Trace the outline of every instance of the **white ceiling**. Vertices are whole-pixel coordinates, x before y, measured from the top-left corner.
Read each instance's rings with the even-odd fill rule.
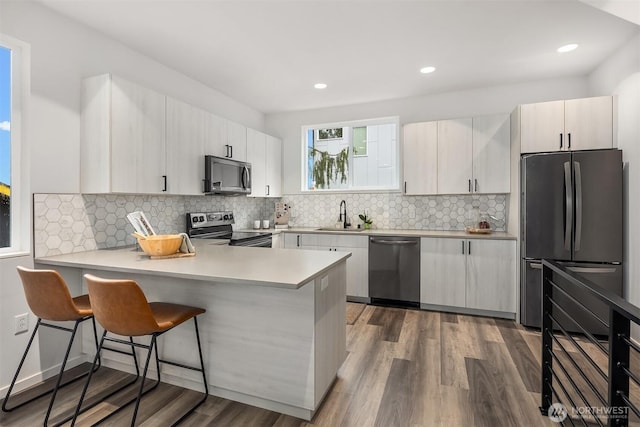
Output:
[[[225,1],[215,0],[37,0],[48,7],[83,23],[197,80],[265,113],[300,110],[408,97],[557,77],[586,75],[639,30],[639,26],[577,0],[482,1],[389,0],[383,1],[351,0],[332,1],[298,0]],[[579,50],[560,55],[555,49],[566,43],[580,43]],[[417,71],[426,64],[438,67],[435,73],[423,75]],[[321,91],[312,88],[315,82],[327,83],[329,88]]]

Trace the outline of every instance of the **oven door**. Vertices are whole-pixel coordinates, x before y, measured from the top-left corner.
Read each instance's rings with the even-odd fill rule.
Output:
[[[243,240],[231,240],[229,245],[234,246],[256,247],[260,247],[271,248],[272,246],[272,235],[267,235],[269,236],[264,236],[256,238]]]

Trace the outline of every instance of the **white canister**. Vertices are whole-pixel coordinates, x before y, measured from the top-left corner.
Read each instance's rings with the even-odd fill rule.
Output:
[[[270,224],[268,223],[271,221],[267,220],[263,220],[262,223],[262,228],[264,229],[268,229]]]
[[[261,220],[255,220],[253,224],[253,228],[256,229],[260,229],[261,222],[259,221]]]

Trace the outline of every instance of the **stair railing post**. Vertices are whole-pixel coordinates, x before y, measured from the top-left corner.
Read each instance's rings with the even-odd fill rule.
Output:
[[[541,324],[542,338],[542,343],[541,348],[542,352],[541,389],[541,405],[540,409],[543,415],[547,415],[552,402],[553,395],[552,386],[553,377],[552,374],[552,364],[553,360],[550,352],[553,350],[553,340],[550,334],[553,334],[553,325],[550,316],[552,309],[552,305],[549,300],[553,295],[553,288],[551,284],[551,280],[553,276],[552,270],[543,264],[543,271],[541,285],[541,293],[542,297],[541,312],[542,326]]]
[[[610,412],[608,422],[608,426],[628,426],[628,417],[629,409],[621,395],[629,396],[629,378],[621,368],[625,367],[629,370],[630,351],[629,346],[624,342],[624,338],[630,339],[630,320],[610,306],[609,315],[609,337],[608,398]]]

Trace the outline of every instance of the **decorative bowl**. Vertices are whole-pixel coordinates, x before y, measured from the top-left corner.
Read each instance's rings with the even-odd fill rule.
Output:
[[[166,235],[156,235],[148,236],[145,238],[138,238],[138,243],[146,254],[152,256],[165,256],[177,253],[182,243],[183,239],[182,235],[168,234]]]

